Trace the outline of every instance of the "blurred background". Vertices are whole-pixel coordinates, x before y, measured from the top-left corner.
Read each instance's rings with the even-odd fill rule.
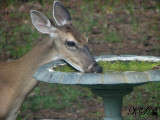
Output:
[[[160,0],[58,0],[61,2],[70,10],[74,25],[76,27],[90,39],[88,44],[91,51],[94,55],[111,54],[121,55],[124,54],[143,55],[160,56]],[[93,95],[89,89],[78,86],[53,85],[44,83],[40,83],[28,97],[21,108],[18,120],[35,120],[47,118],[71,120],[102,120],[103,116],[103,104],[101,98]],[[35,45],[47,35],[40,34],[32,25],[29,12],[32,9],[37,10],[43,13],[54,21],[52,16],[53,0],[4,0],[6,1],[0,0],[0,61],[9,61],[20,58],[35,46]],[[158,112],[158,117],[147,115],[136,116],[128,115],[130,106],[139,106],[146,107],[150,106],[155,107],[160,107],[160,83],[152,83],[135,88],[133,93],[126,96],[124,100],[123,113],[125,120],[160,120],[160,108]]]

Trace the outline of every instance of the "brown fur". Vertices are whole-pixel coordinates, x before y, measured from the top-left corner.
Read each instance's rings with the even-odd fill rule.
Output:
[[[69,59],[67,60],[71,60],[70,62],[77,64],[80,64],[80,66],[86,66],[87,68],[88,63],[87,65],[81,64],[81,55],[77,55],[78,51],[74,52],[69,50],[68,49],[65,45],[64,41],[61,41],[59,37],[53,39],[57,39],[58,40],[54,40],[50,38],[47,38],[43,40],[31,51],[23,57],[19,59],[9,63],[0,63],[0,120],[5,120],[3,119],[10,120],[15,120],[18,114],[19,108],[20,110],[21,105],[26,97],[33,89],[37,84],[39,82],[32,78],[32,77],[38,68],[40,66],[51,61],[55,55],[59,54],[63,55],[63,57]],[[61,36],[62,37],[66,39],[70,39],[66,37],[68,32],[69,33],[73,35],[77,41],[84,44],[86,40],[83,37],[73,26],[69,27],[70,26],[64,26],[60,28],[59,28]],[[55,48],[55,43],[54,41],[58,42],[57,46]],[[83,60],[85,61],[91,63],[88,58],[88,60]],[[88,54],[84,52],[83,54],[89,55]],[[80,60],[80,62],[76,62]],[[66,52],[65,54],[63,53]]]
[[[67,23],[66,25],[62,26],[59,27],[59,29],[67,33],[71,33],[73,36],[81,45],[86,44],[87,44],[87,42],[86,37],[79,32],[78,29],[77,29],[71,24],[68,25]]]
[[[53,57],[57,55],[61,55],[62,58],[66,60],[75,65],[80,66],[84,71],[89,66],[94,63],[94,61],[91,56],[90,52],[88,52],[88,49],[84,49],[83,45],[88,43],[84,35],[80,34],[80,33],[74,26],[70,24],[70,25],[66,24],[66,25],[58,27],[57,27],[59,32],[56,32],[56,37],[52,38],[48,38],[43,40],[31,51],[23,57],[19,59],[9,63],[0,63],[0,120],[15,120],[18,114],[19,109],[21,105],[26,97],[33,89],[37,84],[39,82],[32,78],[32,77],[38,68],[40,66],[53,60]],[[76,51],[70,50],[68,49],[65,44],[65,40],[73,39],[79,44],[80,48],[75,50]],[[84,59],[80,58],[85,55]]]
[[[11,119],[15,119],[17,113],[26,96],[31,92],[33,88],[37,85],[37,83],[39,82],[32,78],[33,74],[35,73],[39,66],[50,61],[52,59],[50,58],[53,54],[54,56],[53,49],[55,48],[51,47],[48,47],[48,43],[49,45],[51,41],[47,40],[43,40],[31,51],[28,54],[21,58],[15,61],[8,63],[0,63],[0,120],[7,119],[11,120],[8,117],[12,116],[14,110],[15,114],[14,117]],[[37,56],[39,57],[34,57]]]

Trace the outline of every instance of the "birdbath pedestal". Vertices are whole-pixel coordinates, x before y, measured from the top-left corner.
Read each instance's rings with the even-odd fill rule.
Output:
[[[105,116],[104,120],[123,120],[123,118],[121,114],[122,114],[122,109],[123,97],[128,94],[132,92],[133,88],[127,88],[125,89],[101,89],[103,90],[99,89],[101,90],[97,89],[92,89],[92,93],[103,98],[103,101],[105,114],[106,118]]]
[[[152,70],[140,72],[136,71],[117,71],[119,72],[114,71],[101,74],[99,73],[91,73],[71,72],[67,73],[53,70],[53,67],[55,67],[59,65],[64,65],[67,63],[63,61],[54,61],[52,62],[51,62],[41,66],[33,76],[36,80],[45,82],[50,83],[58,84],[71,85],[80,85],[82,86],[91,88],[92,93],[99,96],[103,98],[103,99],[105,114],[104,120],[123,120],[122,111],[122,109],[123,97],[128,94],[132,92],[134,87],[147,83],[152,82],[156,82],[160,81],[160,70]],[[119,61],[127,61],[125,62],[134,61],[139,61],[144,62],[142,61],[155,62],[160,63],[160,57],[146,56],[125,55],[120,56],[112,55],[106,55],[102,56],[96,57],[96,61],[109,61],[112,63],[111,64],[118,60]]]

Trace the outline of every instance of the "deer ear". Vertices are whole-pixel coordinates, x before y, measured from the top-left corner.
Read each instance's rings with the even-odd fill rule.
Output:
[[[42,33],[47,34],[51,34],[51,30],[55,29],[54,28],[51,24],[51,21],[43,14],[35,10],[32,10],[30,11],[31,17],[32,22],[36,29]]]
[[[60,26],[71,23],[71,16],[69,12],[65,6],[61,3],[59,1],[55,1],[54,3],[53,10],[53,16],[57,24]]]

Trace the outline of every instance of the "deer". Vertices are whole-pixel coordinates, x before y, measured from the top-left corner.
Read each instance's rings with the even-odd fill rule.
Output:
[[[35,10],[30,10],[31,19],[34,27],[41,33],[49,35],[44,39],[39,42],[32,50],[22,57],[16,60],[9,62],[1,62],[0,65],[0,120],[16,120],[20,108],[25,99],[38,84],[37,80],[33,79],[33,75],[40,66],[46,63],[60,59],[65,61],[73,67],[81,72],[85,72],[100,73],[102,72],[102,68],[97,63],[89,50],[87,43],[88,43],[88,38],[84,35],[79,32],[73,25],[70,13],[64,5],[58,1],[54,1],[53,10],[53,17],[56,23],[56,24],[50,19],[40,12]]]

